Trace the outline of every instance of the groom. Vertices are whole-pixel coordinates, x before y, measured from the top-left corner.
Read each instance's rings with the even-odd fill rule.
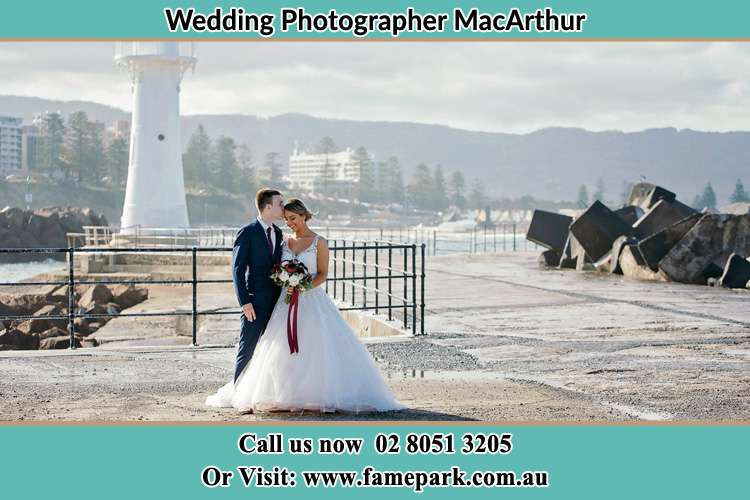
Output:
[[[261,189],[256,194],[256,205],[259,214],[257,218],[239,230],[234,243],[232,267],[234,287],[239,303],[242,307],[241,330],[234,377],[235,382],[251,358],[260,337],[263,333],[270,318],[274,306],[280,294],[280,289],[270,278],[273,265],[279,263],[281,255],[282,232],[273,222],[282,218],[284,201],[280,191],[269,189]]]

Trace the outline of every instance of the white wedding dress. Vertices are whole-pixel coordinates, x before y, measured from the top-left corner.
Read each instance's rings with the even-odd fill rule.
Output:
[[[311,410],[329,413],[338,410],[353,412],[401,410],[406,407],[397,401],[382,376],[371,355],[343,318],[322,285],[300,293],[298,305],[298,352],[291,355],[287,335],[287,317],[289,306],[283,301],[287,291],[283,289],[264,332],[259,340],[251,360],[235,383],[231,381],[207,398],[206,405],[218,407],[233,407],[243,410],[252,409],[256,411],[290,410]],[[317,251],[318,235],[310,246],[295,256],[284,241],[281,261],[295,259],[304,263],[314,277],[317,271]]]

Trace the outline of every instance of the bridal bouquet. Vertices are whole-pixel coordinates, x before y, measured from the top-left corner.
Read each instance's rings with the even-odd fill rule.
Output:
[[[299,353],[298,332],[298,313],[299,295],[301,291],[312,288],[312,277],[307,268],[303,263],[296,260],[283,261],[280,265],[275,265],[272,270],[271,278],[276,284],[287,289],[285,299],[285,303],[290,305],[287,315],[287,335],[291,354]],[[293,292],[288,291],[291,287]]]
[[[285,298],[285,303],[290,305],[293,295],[289,293],[289,288],[294,287],[295,295],[304,290],[312,289],[312,277],[307,268],[302,262],[294,260],[288,260],[274,266],[272,270],[271,279],[278,285],[283,288],[287,289],[287,294]]]

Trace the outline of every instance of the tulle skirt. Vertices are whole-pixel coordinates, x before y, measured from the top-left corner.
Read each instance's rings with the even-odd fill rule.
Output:
[[[312,410],[323,412],[345,411],[350,412],[389,411],[407,408],[396,400],[369,352],[346,322],[323,288],[317,287],[300,294],[298,306],[298,352],[291,355],[287,335],[287,316],[289,305],[284,303],[284,290],[278,301],[264,333],[258,342],[252,358],[236,382],[230,381],[206,400],[206,405],[218,407],[233,407],[243,410],[252,409],[256,411]]]

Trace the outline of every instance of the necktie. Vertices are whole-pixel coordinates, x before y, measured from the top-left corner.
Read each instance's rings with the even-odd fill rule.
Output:
[[[269,226],[266,230],[267,237],[269,248],[271,255],[273,255],[274,251],[271,236],[271,232],[272,228],[270,227]]]

